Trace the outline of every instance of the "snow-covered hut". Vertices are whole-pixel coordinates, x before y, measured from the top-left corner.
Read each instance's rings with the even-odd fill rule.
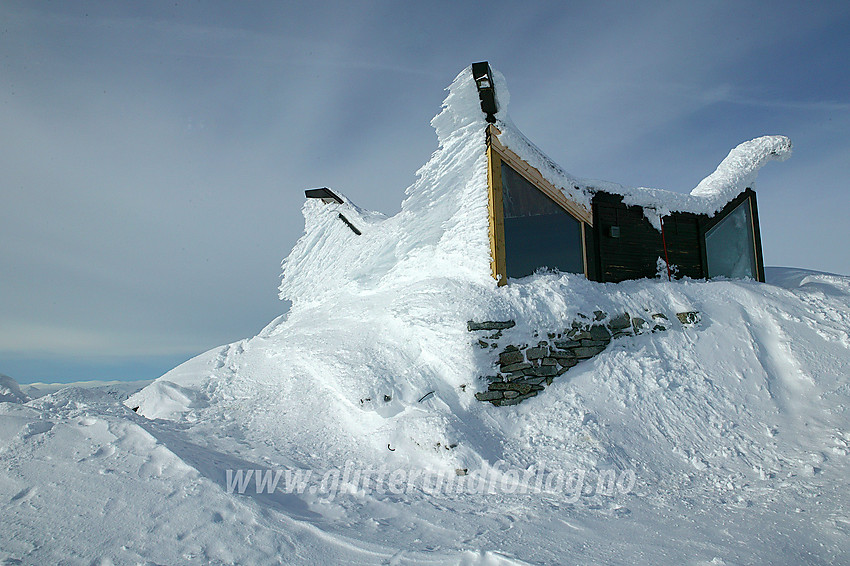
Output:
[[[717,169],[688,194],[645,188],[628,188],[612,183],[582,180],[572,177],[546,156],[515,127],[506,113],[508,95],[503,76],[493,72],[486,61],[467,67],[453,82],[442,113],[433,120],[442,148],[421,172],[422,181],[409,190],[411,203],[429,194],[435,201],[445,198],[446,171],[468,162],[469,171],[453,173],[461,180],[456,189],[461,195],[486,188],[491,275],[500,285],[543,269],[582,274],[592,281],[612,282],[658,276],[702,279],[718,277],[765,279],[754,182],[759,169],[768,161],[788,158],[792,142],[784,136],[765,136],[743,143],[731,151]],[[347,203],[326,189],[307,191],[307,196],[342,205]],[[463,221],[476,233],[475,242],[484,241],[485,222]],[[441,179],[439,191],[424,184],[432,177]],[[358,234],[358,230],[341,211],[338,218]],[[476,158],[469,152],[486,152],[486,167],[482,167],[485,155]],[[461,198],[478,203],[480,197],[470,194]],[[455,218],[469,218],[472,209],[465,214],[452,213]],[[430,206],[419,206],[427,214]],[[439,178],[430,169],[441,172]]]

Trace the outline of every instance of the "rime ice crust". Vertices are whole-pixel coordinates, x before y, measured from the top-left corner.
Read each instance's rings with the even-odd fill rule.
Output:
[[[410,282],[436,276],[469,278],[485,283],[489,273],[489,242],[487,212],[487,191],[485,121],[478,105],[477,91],[468,69],[458,75],[450,87],[441,112],[431,121],[438,135],[439,146],[430,159],[417,173],[417,181],[408,188],[399,213],[389,218],[359,209],[344,197],[342,205],[325,205],[310,201],[304,204],[305,233],[284,261],[280,297],[292,301],[295,308],[301,303],[319,301],[338,291],[358,292],[404,281]],[[362,236],[356,236],[337,217],[341,213],[362,231]]]

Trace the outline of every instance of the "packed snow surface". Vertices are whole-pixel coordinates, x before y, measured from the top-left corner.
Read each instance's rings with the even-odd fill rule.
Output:
[[[280,295],[293,305],[255,337],[217,348],[186,362],[129,397],[112,387],[63,389],[26,402],[0,402],[0,555],[6,563],[419,564],[834,564],[850,560],[850,422],[848,418],[850,355],[850,278],[797,270],[771,270],[771,285],[750,281],[643,280],[601,285],[571,274],[539,273],[499,288],[489,275],[484,120],[469,72],[455,79],[441,113],[433,120],[440,146],[408,191],[399,214],[388,218],[351,204],[305,203],[305,233],[284,262]],[[502,339],[521,345],[594,312],[664,313],[672,322],[669,331],[616,339],[603,353],[570,369],[538,396],[510,408],[476,401],[496,363],[493,351],[479,348],[467,320],[517,321]],[[495,75],[505,142],[520,147],[510,137],[501,76]],[[676,313],[698,310],[701,320],[693,326],[677,323]],[[339,217],[340,213],[362,232],[358,237]]]
[[[25,403],[0,403],[0,561],[31,563],[397,564],[838,564],[850,560],[850,429],[848,425],[850,348],[850,278],[797,270],[769,270],[768,276],[786,287],[749,281],[673,282],[650,280],[600,285],[570,275],[539,275],[499,290],[480,318],[522,318],[528,326],[511,331],[552,328],[578,312],[650,309],[655,312],[701,311],[698,325],[618,340],[595,359],[577,365],[540,395],[516,407],[496,407],[473,400],[478,374],[490,370],[493,360],[472,347],[461,316],[433,318],[427,312],[448,312],[456,296],[476,291],[472,286],[420,285],[406,296],[378,292],[366,301],[336,301],[289,315],[255,338],[220,348],[184,364],[126,401],[112,389],[68,388]],[[469,478],[486,477],[507,481],[538,469],[586,472],[586,494],[567,490],[538,493],[496,489],[494,494],[429,489],[417,483],[402,492],[380,491],[351,483],[335,492],[287,492],[285,475],[274,493],[258,493],[253,478],[242,495],[228,483],[227,470],[313,470],[313,486],[349,461],[352,468],[436,472],[467,468]],[[635,483],[628,492],[596,493],[597,471],[634,472]]]

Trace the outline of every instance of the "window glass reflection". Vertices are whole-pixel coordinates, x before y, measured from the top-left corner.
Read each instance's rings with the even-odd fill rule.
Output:
[[[581,223],[503,161],[501,166],[503,196],[506,273],[509,278],[524,277],[543,267],[565,272],[584,273],[581,234]]]
[[[732,278],[757,278],[757,273],[752,222],[749,200],[745,200],[717,224],[708,231],[705,237],[708,277],[724,276]]]

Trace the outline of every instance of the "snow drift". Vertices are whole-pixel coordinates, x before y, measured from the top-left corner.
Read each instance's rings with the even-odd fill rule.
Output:
[[[561,466],[615,461],[620,466],[649,461],[643,451],[679,454],[687,463],[720,452],[740,452],[740,443],[718,449],[711,416],[718,406],[734,407],[737,423],[748,413],[752,429],[740,427],[750,445],[757,446],[765,414],[794,406],[801,393],[813,395],[819,383],[793,357],[788,335],[805,334],[804,329],[778,327],[782,318],[760,305],[768,297],[795,311],[793,295],[751,282],[637,281],[605,286],[568,274],[539,274],[498,289],[489,274],[484,118],[468,68],[453,81],[441,112],[432,120],[440,145],[408,191],[399,214],[389,218],[360,209],[343,197],[342,205],[309,201],[304,204],[305,232],[283,264],[281,298],[292,301],[292,309],[253,338],[210,351],[173,370],[126,402],[144,416],[188,422],[222,420],[266,441],[301,465],[328,465],[341,459],[395,460],[427,466],[478,469],[506,456],[522,463],[554,450],[543,438],[556,438]],[[701,311],[703,325],[662,336],[624,341],[599,358],[574,368],[559,383],[522,409],[498,410],[475,401],[473,394],[482,388],[480,377],[492,372],[492,354],[478,350],[466,328],[467,320],[517,320],[513,334],[519,342],[537,333],[555,331],[567,321],[599,309],[608,313]],[[731,189],[751,180],[770,155],[786,156],[790,146],[784,138],[765,138],[737,147],[695,195],[665,196],[664,202],[704,211],[721,206]],[[574,198],[587,198],[593,188],[568,175],[523,137],[507,117],[507,92],[502,75],[494,72],[500,108],[496,116],[503,141]],[[660,199],[658,190],[631,189],[629,199]],[[623,441],[636,433],[653,439],[652,448]],[[363,233],[358,236],[338,219],[341,213]],[[432,450],[436,444],[458,446],[447,453]],[[608,428],[612,422],[629,423],[625,427]]]

